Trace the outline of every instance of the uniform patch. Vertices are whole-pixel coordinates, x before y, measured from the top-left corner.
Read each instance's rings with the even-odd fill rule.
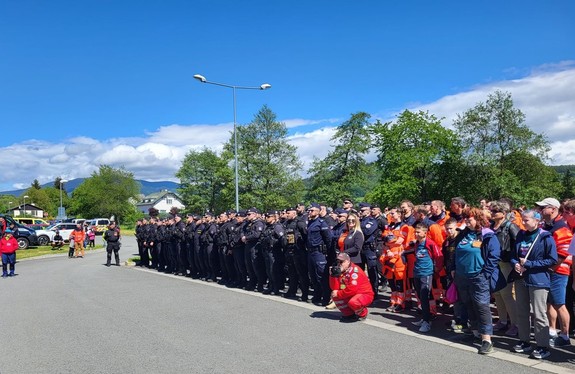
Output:
[[[355,280],[356,279],[358,278],[358,274],[357,273],[353,273],[351,276],[351,278]]]
[[[341,284],[340,287],[341,290],[345,289],[347,287],[343,284]]]
[[[357,281],[356,280],[352,280],[351,283],[353,285],[357,285]]]
[[[358,273],[358,268],[354,268],[354,273]]]
[[[366,226],[366,228],[369,228],[373,225],[371,223],[367,223]]]

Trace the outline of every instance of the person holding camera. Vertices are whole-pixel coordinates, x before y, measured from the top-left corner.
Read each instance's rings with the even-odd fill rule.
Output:
[[[364,320],[368,314],[367,306],[371,304],[374,298],[374,293],[369,278],[361,268],[352,262],[348,254],[344,252],[337,254],[337,264],[329,268],[330,276],[329,283],[332,290],[331,296],[337,307],[341,311],[342,315],[339,322],[352,322]]]

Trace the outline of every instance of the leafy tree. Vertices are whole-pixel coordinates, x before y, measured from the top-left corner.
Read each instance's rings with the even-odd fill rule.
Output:
[[[42,188],[38,180],[36,179],[34,179],[33,183],[32,181],[31,187],[37,190],[40,190]]]
[[[560,189],[557,172],[544,164],[549,148],[548,140],[542,135],[535,133],[525,125],[525,116],[520,110],[515,108],[510,94],[498,90],[489,95],[485,103],[481,102],[455,119],[454,125],[465,152],[465,164],[461,168],[467,171],[467,175],[459,174],[459,180],[466,182],[462,188],[465,192],[461,194],[471,201],[484,197],[492,199],[503,197],[512,198],[515,202],[529,205],[545,196],[558,196]]]
[[[134,206],[133,202],[137,200],[137,196],[139,192],[139,185],[134,179],[133,174],[121,168],[115,169],[107,165],[101,165],[97,172],[92,173],[91,177],[86,179],[74,190],[70,204],[70,210],[72,214],[85,217],[108,217],[115,215],[116,219],[120,222],[127,216],[132,213]]]
[[[5,214],[9,212],[9,210],[13,208],[18,205],[19,198],[13,195],[0,195],[0,213],[4,213]]]
[[[468,153],[471,164],[495,166],[501,174],[504,170],[504,160],[508,155],[527,151],[534,154],[542,160],[545,159],[550,148],[547,140],[543,135],[534,133],[525,123],[525,116],[520,110],[515,108],[510,93],[497,90],[489,95],[486,103],[480,102],[474,107],[468,110],[462,115],[458,115],[454,122],[454,126],[464,148]]]
[[[575,179],[572,174],[571,170],[567,170],[563,175],[561,185],[562,183],[562,191],[560,195],[561,199],[573,198],[575,195]]]
[[[371,143],[370,133],[368,128],[370,115],[364,112],[359,112],[351,115],[351,118],[339,125],[331,139],[336,145],[323,160],[315,159],[309,171],[311,183],[311,187],[308,193],[307,200],[321,201],[330,206],[337,206],[345,197],[357,199],[362,197],[369,180],[368,178],[373,171],[365,160],[365,156],[369,152]]]
[[[233,176],[233,172],[229,165],[230,160],[218,155],[213,151],[205,148],[201,151],[190,151],[183,160],[182,165],[176,174],[180,181],[180,185],[179,192],[182,197],[187,210],[191,212],[201,212],[210,211],[219,213],[233,207],[234,201],[235,188]],[[230,156],[227,152],[225,156]]]
[[[287,129],[284,123],[278,122],[275,113],[268,107],[264,105],[248,125],[237,127],[238,143],[239,197],[241,207],[247,207],[254,206],[264,210],[284,207],[289,204],[293,205],[303,198],[304,185],[299,173],[302,166],[296,151],[296,147],[287,142]],[[228,158],[233,158],[234,146],[233,133],[230,140],[224,147]]]
[[[420,111],[416,113],[406,110],[397,117],[395,122],[382,123],[378,121],[370,127],[374,137],[374,145],[377,155],[377,165],[381,171],[380,184],[365,197],[369,200],[378,202],[385,205],[396,204],[405,198],[418,202],[439,198],[446,198],[445,176],[454,177],[447,172],[453,171],[451,165],[459,165],[460,155],[460,149],[458,140],[454,132],[442,126],[439,119],[427,112]]]
[[[25,196],[27,196],[26,201],[27,204],[32,204],[40,208],[49,216],[56,209],[54,204],[50,198],[48,192],[44,189],[38,189],[33,185],[29,188],[20,196],[21,200]]]

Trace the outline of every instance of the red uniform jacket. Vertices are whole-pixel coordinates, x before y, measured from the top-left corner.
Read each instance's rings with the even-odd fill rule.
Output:
[[[337,290],[337,297],[341,299],[346,299],[358,294],[371,294],[373,297],[373,291],[369,279],[362,269],[355,264],[351,263],[350,267],[338,277],[330,276],[329,280],[331,289],[333,290]]]
[[[18,248],[18,243],[15,237],[11,235],[9,239],[5,236],[0,239],[0,253],[9,254],[11,254],[15,252]]]

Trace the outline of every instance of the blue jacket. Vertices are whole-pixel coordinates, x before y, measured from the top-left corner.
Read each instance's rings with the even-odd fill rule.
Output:
[[[556,264],[558,260],[556,246],[552,236],[549,232],[539,228],[540,233],[524,265],[526,271],[523,273],[525,285],[530,286],[548,288],[550,287],[550,272],[549,268]],[[519,257],[521,245],[527,235],[529,235],[525,230],[521,230],[517,236],[515,248],[512,252],[511,264],[514,268],[519,261]]]

